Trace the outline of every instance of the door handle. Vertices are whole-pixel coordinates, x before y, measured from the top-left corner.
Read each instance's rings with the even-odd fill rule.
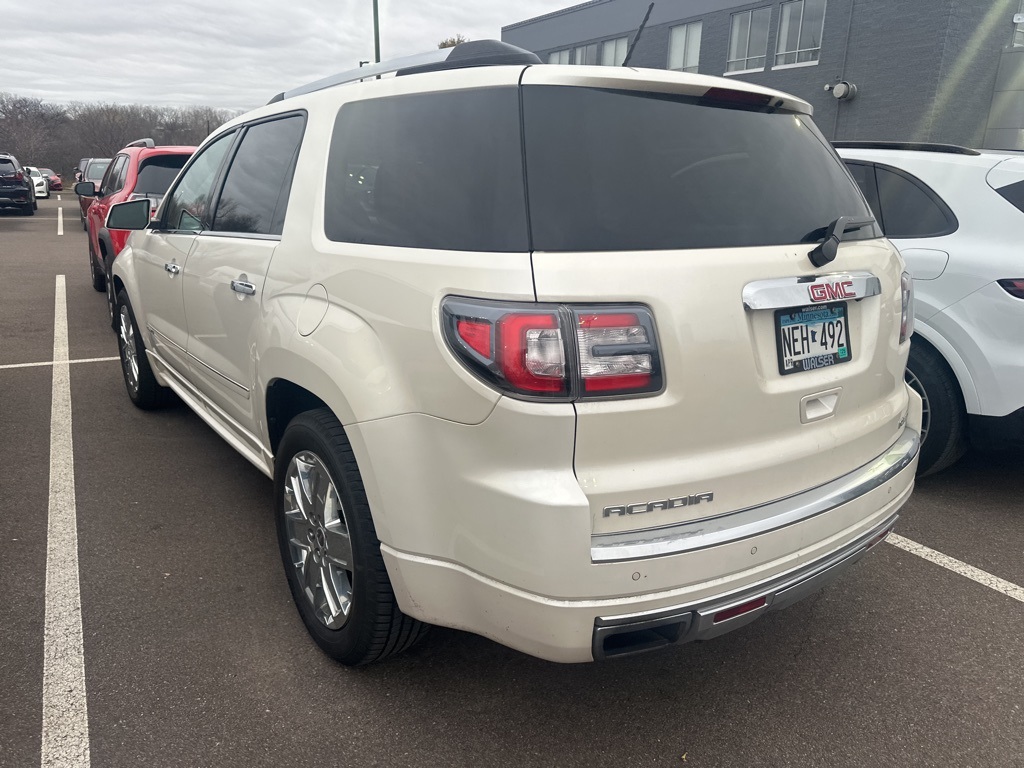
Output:
[[[164,269],[173,276],[179,274],[181,270],[180,266],[176,264],[172,263],[165,263]]]
[[[231,286],[232,290],[238,293],[246,295],[254,295],[256,292],[256,286],[251,283],[238,280],[231,280]]]

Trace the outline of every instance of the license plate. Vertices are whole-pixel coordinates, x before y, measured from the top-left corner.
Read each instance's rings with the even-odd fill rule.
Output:
[[[840,302],[779,310],[775,311],[775,324],[779,371],[783,375],[823,368],[851,361],[852,355],[846,303]]]

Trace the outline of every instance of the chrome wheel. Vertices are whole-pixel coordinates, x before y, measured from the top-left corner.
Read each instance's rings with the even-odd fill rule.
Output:
[[[284,481],[284,522],[291,564],[295,568],[298,582],[305,599],[320,623],[332,630],[340,629],[348,620],[352,605],[353,557],[345,511],[336,487],[324,463],[312,451],[302,451],[291,458]]]
[[[133,324],[128,306],[122,304],[119,313],[119,336],[122,364],[127,384],[132,393],[138,393],[139,385],[139,365]]]
[[[926,391],[918,377],[908,368],[905,373],[905,382],[922,397],[922,425],[920,438],[922,446],[926,440],[931,420],[931,411],[930,402]]]

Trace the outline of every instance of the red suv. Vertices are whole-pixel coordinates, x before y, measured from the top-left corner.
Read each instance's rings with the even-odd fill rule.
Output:
[[[107,291],[108,307],[113,322],[114,297],[108,287],[111,262],[124,246],[130,231],[106,228],[106,216],[111,205],[136,199],[149,198],[152,202],[152,210],[154,214],[164,194],[173,180],[195,150],[192,146],[155,146],[153,139],[142,139],[130,143],[113,158],[103,177],[98,190],[92,181],[78,182],[74,192],[84,198],[95,198],[86,211],[85,222],[88,233],[90,271],[94,288],[98,291]]]

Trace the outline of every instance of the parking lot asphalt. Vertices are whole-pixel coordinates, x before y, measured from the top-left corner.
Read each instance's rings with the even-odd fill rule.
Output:
[[[127,400],[107,319],[104,295],[92,290],[75,196],[41,200],[33,218],[0,212],[0,767],[40,766],[43,740],[43,671],[56,278],[64,274],[66,283],[75,508],[91,766],[624,766],[971,766],[978,768],[1024,766],[1024,602],[887,543],[838,581],[801,603],[716,640],[601,664],[563,666],[533,659],[473,635],[438,628],[416,649],[382,664],[354,671],[331,662],[309,640],[290,599],[275,542],[270,483],[181,404],[153,414],[138,411]],[[1024,585],[1024,504],[1020,503],[1024,453],[971,453],[951,470],[919,482],[897,529],[899,534],[1016,585]],[[64,235],[57,235],[57,207],[63,207]]]

